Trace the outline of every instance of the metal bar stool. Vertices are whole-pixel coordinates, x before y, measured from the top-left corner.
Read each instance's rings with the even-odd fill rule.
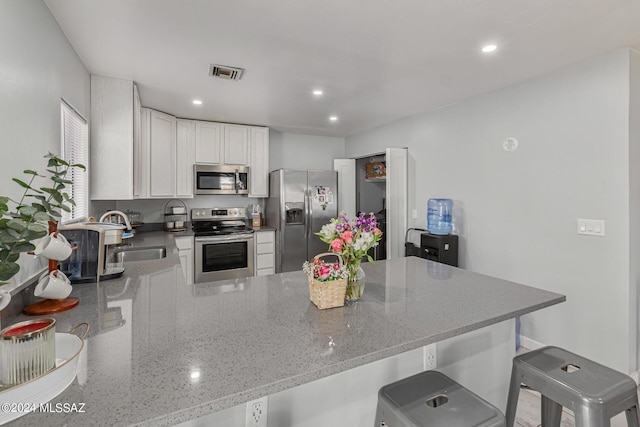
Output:
[[[492,405],[440,372],[434,371],[426,371],[384,386],[378,392],[378,402],[374,427],[402,427],[505,427],[505,419],[501,412]]]
[[[541,393],[541,418],[543,427],[559,427],[563,405],[574,412],[576,427],[609,427],[611,417],[625,410],[628,426],[639,427],[637,386],[629,376],[558,347],[545,347],[521,355],[514,358],[506,412],[507,427],[513,427],[521,383],[532,389]]]

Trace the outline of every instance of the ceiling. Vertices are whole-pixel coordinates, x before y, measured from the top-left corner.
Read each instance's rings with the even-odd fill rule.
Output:
[[[414,114],[425,112],[548,72],[571,63],[628,46],[640,48],[640,0],[227,0],[44,0],[91,74],[130,79],[138,84],[143,105],[186,118],[271,126],[280,131],[329,136],[344,137]],[[246,69],[239,82],[208,76],[210,62]],[[480,47],[492,43],[499,47],[494,53],[483,54]],[[311,90],[322,89],[325,93],[317,98]],[[192,105],[193,98],[203,100],[202,106]],[[327,120],[331,114],[339,117],[334,123]]]

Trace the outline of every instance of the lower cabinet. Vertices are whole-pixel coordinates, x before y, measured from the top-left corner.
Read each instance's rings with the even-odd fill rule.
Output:
[[[176,246],[178,247],[178,253],[182,270],[184,275],[185,281],[187,285],[193,284],[194,268],[194,260],[193,256],[194,238],[192,237],[175,237]]]
[[[266,230],[262,231],[256,230],[255,233],[255,276],[275,274],[275,231],[271,230]]]

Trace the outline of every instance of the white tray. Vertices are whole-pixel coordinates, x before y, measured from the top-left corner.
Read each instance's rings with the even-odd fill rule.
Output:
[[[84,339],[72,333],[55,333],[56,367],[47,373],[24,383],[4,389],[0,389],[0,404],[12,404],[14,409],[35,406],[35,407],[48,402],[67,388],[73,381],[76,375],[79,356],[84,346]],[[28,412],[10,412],[0,411],[0,425],[25,415]]]

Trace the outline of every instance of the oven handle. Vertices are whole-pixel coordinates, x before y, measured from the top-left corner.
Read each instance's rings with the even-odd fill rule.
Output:
[[[232,242],[236,242],[247,241],[252,239],[255,237],[252,235],[233,235],[235,236],[217,237],[196,237],[194,242],[205,243],[203,244],[211,243]]]

